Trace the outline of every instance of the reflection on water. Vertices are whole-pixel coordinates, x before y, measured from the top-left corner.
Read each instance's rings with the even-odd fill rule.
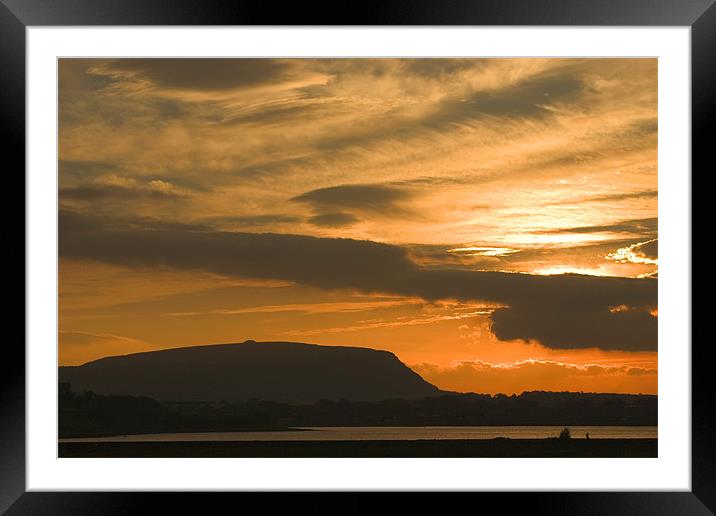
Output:
[[[124,442],[231,441],[327,441],[360,440],[477,439],[490,439],[500,437],[515,439],[533,439],[557,437],[563,428],[558,426],[487,426],[473,427],[436,426],[432,427],[309,427],[288,431],[177,433],[130,435],[106,437],[60,439],[60,442]],[[622,439],[657,438],[657,426],[575,426],[570,428],[571,436],[576,439],[585,438],[588,432],[590,439]]]

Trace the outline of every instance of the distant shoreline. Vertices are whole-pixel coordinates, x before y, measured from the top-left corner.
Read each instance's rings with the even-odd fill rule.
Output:
[[[495,457],[658,457],[658,439],[582,439],[560,440],[555,438],[539,439],[515,439],[499,438],[479,440],[423,440],[401,441],[247,441],[147,442],[67,443],[59,443],[59,457],[135,457],[139,458],[194,457],[305,457],[367,457],[371,458],[388,457]]]
[[[139,431],[135,432],[111,433],[96,433],[81,435],[61,435],[58,442],[63,442],[63,440],[82,439],[91,439],[118,438],[130,436],[152,435],[157,434],[163,435],[166,434],[180,434],[203,433],[222,433],[226,432],[239,433],[268,432],[310,432],[315,430],[310,428],[294,427],[258,427],[260,428],[230,429],[203,429],[172,431],[154,432]]]
[[[554,431],[553,434],[528,437],[517,437],[508,433],[502,433],[491,436],[470,437],[440,438],[442,440],[457,440],[527,439],[542,439],[555,438],[564,427],[576,431],[581,425],[566,425],[566,427],[555,425],[397,425],[355,425],[348,427],[337,425],[330,425],[322,427],[291,427],[224,429],[203,429],[157,432],[92,433],[88,434],[61,435],[57,441],[61,443],[97,443],[128,442],[177,442],[198,441],[250,442],[255,439],[231,438],[215,439],[209,436],[215,435],[248,434],[246,435],[269,433],[309,433],[329,431],[336,429],[380,429],[410,430],[439,429],[467,429],[482,428],[506,430],[514,428],[539,428],[544,427]],[[579,434],[572,434],[571,439],[589,439],[583,434],[596,431],[600,428],[657,428],[656,426],[624,425],[590,425],[586,428],[580,428],[583,432]],[[597,435],[592,434],[594,439],[650,439],[650,435],[633,436]],[[431,436],[403,439],[384,439],[393,441],[398,440],[433,440]],[[344,436],[344,439],[324,439],[327,440],[365,440]],[[181,438],[181,436],[195,435],[192,439]],[[196,433],[205,436],[196,438]],[[298,441],[302,439],[285,439]],[[145,441],[142,437],[150,438]],[[370,440],[382,440],[371,438]]]

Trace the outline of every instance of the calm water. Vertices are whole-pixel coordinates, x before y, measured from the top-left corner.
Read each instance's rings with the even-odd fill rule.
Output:
[[[308,427],[295,431],[237,432],[177,433],[132,435],[108,437],[60,439],[60,442],[119,442],[198,441],[309,441],[360,440],[477,439],[490,439],[498,437],[517,439],[528,439],[556,437],[564,427],[558,426],[488,426],[472,427],[434,426],[432,427]],[[587,432],[593,438],[633,439],[640,438],[657,438],[657,426],[575,426],[570,428],[572,438],[585,438]]]

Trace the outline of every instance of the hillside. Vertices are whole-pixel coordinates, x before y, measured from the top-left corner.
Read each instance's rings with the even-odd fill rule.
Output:
[[[188,347],[102,358],[79,366],[59,367],[59,381],[70,383],[74,392],[91,391],[103,395],[145,396],[160,401],[238,401],[254,399],[291,403],[312,403],[322,399],[361,401],[377,401],[396,398],[411,399],[437,395],[442,392],[407,367],[393,353],[363,348],[325,346],[284,342],[260,342],[248,341],[243,343]]]

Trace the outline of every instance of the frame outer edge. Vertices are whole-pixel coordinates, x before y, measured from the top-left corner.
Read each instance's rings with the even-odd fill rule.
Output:
[[[0,147],[3,151],[4,169],[12,179],[10,187],[14,193],[13,197],[19,197],[19,177],[23,178],[21,187],[24,201],[25,140],[25,26],[4,4],[0,4],[0,34],[2,38],[0,45],[0,68],[2,75],[0,94]],[[3,358],[0,362],[0,407],[3,416],[0,420],[0,513],[4,512],[25,490],[25,340],[23,334],[22,345],[18,335],[14,332],[6,335]],[[8,202],[6,210],[7,229],[19,226],[17,205]],[[11,255],[16,267],[25,271],[25,245],[21,251],[17,250],[6,255],[7,260]],[[5,278],[19,282],[19,276],[11,273]],[[22,303],[24,311],[26,298],[23,294]],[[23,240],[25,226],[23,222]],[[23,261],[20,268],[20,256]]]
[[[646,26],[691,25],[709,6],[712,0],[559,0],[407,0],[366,0],[353,4],[348,10],[336,2],[284,3],[279,10],[272,4],[242,0],[173,0],[169,2],[157,0],[1,0],[26,25],[60,26],[65,25],[180,25],[188,26],[211,25],[417,25],[425,26],[440,25],[535,25],[576,26],[595,25]]]
[[[25,112],[23,108],[25,96],[25,24],[61,25],[63,21],[92,24],[85,13],[70,9],[53,21],[54,12],[43,2],[26,0],[29,9],[20,9],[18,18],[6,4],[13,4],[16,13],[19,2],[3,0],[0,4],[0,33],[4,42],[0,47],[0,64],[3,70],[3,92],[0,92],[0,136],[7,155],[16,157],[17,166],[24,168]],[[716,130],[713,93],[716,88],[716,5],[711,0],[704,10],[693,2],[683,10],[692,14],[692,87],[692,112],[693,161],[699,169],[714,170],[712,154],[709,150]],[[13,359],[0,362],[3,386],[0,390],[0,405],[5,413],[16,417],[4,418],[0,432],[0,515],[25,491],[25,464],[24,349],[19,351],[19,345],[10,353]],[[693,469],[692,486],[694,495],[709,509],[716,507],[716,469],[714,465],[716,425],[711,420],[713,413],[714,387],[706,383],[710,377],[707,352],[703,347],[693,347],[693,392],[692,429]],[[21,497],[15,508],[25,505],[30,499],[44,498],[48,502],[46,495],[28,493]],[[94,22],[106,21],[113,13],[105,12],[96,16]],[[54,7],[67,6],[68,2],[58,0]],[[152,24],[152,20],[139,21],[140,14],[135,22]],[[173,23],[181,22],[181,14]]]
[[[716,3],[712,3],[710,7],[695,21],[691,28],[692,64],[692,179],[697,171],[703,176],[712,174],[716,168],[713,147],[714,136],[716,132]],[[712,512],[716,512],[716,424],[714,418],[714,408],[716,404],[716,390],[714,386],[710,342],[701,340],[696,342],[692,340],[692,491]],[[692,199],[692,213],[695,204]],[[694,223],[698,219],[691,216]],[[699,291],[704,291],[704,287],[699,287]],[[694,230],[692,221],[692,240]]]

